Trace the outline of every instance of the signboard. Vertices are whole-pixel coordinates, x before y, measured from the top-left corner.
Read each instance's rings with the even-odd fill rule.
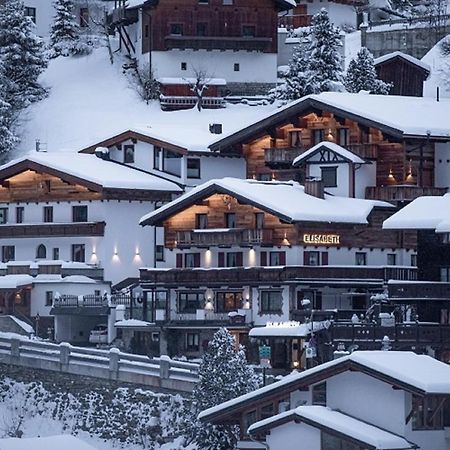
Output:
[[[259,347],[259,355],[260,359],[270,359],[271,357],[271,348],[270,346],[262,345],[260,346]]]
[[[303,241],[305,244],[318,245],[340,245],[340,235],[336,234],[323,234],[303,233]]]

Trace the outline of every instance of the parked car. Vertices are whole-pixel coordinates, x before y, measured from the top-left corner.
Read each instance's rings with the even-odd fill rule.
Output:
[[[92,329],[89,336],[89,342],[93,344],[107,344],[108,342],[108,328],[106,324],[99,324]]]

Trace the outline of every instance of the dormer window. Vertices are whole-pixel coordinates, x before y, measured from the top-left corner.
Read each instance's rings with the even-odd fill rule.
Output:
[[[133,145],[125,145],[124,148],[124,163],[127,164],[133,164],[135,161],[135,146]]]

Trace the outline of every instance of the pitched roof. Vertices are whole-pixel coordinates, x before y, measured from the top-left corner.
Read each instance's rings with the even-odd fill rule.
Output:
[[[412,352],[392,351],[356,351],[351,354],[315,367],[299,373],[293,373],[272,384],[205,410],[199,414],[199,419],[203,421],[213,421],[220,417],[228,416],[243,407],[258,400],[265,399],[270,395],[285,394],[294,391],[301,387],[310,385],[324,380],[339,373],[349,370],[359,371],[403,389],[420,395],[429,394],[437,394],[450,395],[450,366],[426,355],[418,355]]]
[[[271,429],[289,422],[303,423],[319,429],[343,436],[376,450],[403,450],[417,448],[417,446],[409,442],[402,437],[342,413],[323,406],[301,406],[292,410],[278,414],[274,416],[255,423],[250,426],[248,430],[249,434],[254,435],[266,433]],[[301,439],[301,432],[296,436]]]
[[[354,153],[335,143],[326,141],[324,141],[317,144],[294,159],[293,166],[297,166],[305,162],[310,158],[320,152],[324,150],[328,150],[339,156],[345,160],[345,161],[357,164],[363,164],[367,163],[366,161]]]
[[[261,117],[255,122],[236,131],[222,135],[208,146],[213,151],[219,151],[245,141],[267,134],[268,129],[288,123],[301,114],[320,111],[328,111],[340,117],[354,120],[363,125],[377,128],[385,133],[398,138],[444,138],[450,140],[450,126],[447,119],[450,115],[450,99],[443,99],[439,102],[432,98],[380,95],[360,93],[325,92],[317,95],[309,95],[288,104],[271,113]]]
[[[382,64],[387,61],[397,58],[400,58],[414,65],[419,67],[429,74],[432,71],[429,65],[414,57],[400,51],[394,51],[396,52],[389,53],[379,57],[374,60],[375,66]]]
[[[75,181],[81,184],[88,184],[90,188],[97,190],[104,188],[173,192],[181,192],[182,190],[177,184],[151,174],[114,162],[104,160],[93,155],[70,152],[57,152],[51,153],[35,152],[10,162],[0,167],[0,179],[8,178],[28,169],[47,172],[61,177],[68,176]]]
[[[297,6],[296,1],[294,0],[274,0],[274,1],[282,10],[286,10],[291,9]],[[130,9],[142,7],[145,3],[155,3],[148,0],[127,0],[127,8]]]
[[[384,229],[433,229],[439,233],[446,233],[450,232],[450,193],[443,196],[426,196],[417,198],[382,223]]]
[[[140,221],[140,225],[150,225],[158,223],[184,209],[199,200],[215,193],[221,193],[233,196],[241,202],[251,204],[274,215],[287,222],[297,222],[301,221],[318,222],[353,223],[366,224],[368,216],[375,207],[393,207],[389,203],[378,201],[334,196],[326,194],[324,199],[319,198],[305,193],[304,187],[298,183],[293,181],[288,182],[245,180],[234,178],[224,178],[211,180],[195,188],[160,208],[142,217]]]

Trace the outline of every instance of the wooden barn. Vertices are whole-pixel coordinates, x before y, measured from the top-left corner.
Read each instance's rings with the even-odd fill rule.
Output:
[[[411,96],[419,97],[423,97],[423,84],[430,74],[430,67],[418,59],[399,51],[387,54],[375,59],[375,67],[379,78],[385,82],[393,83],[390,92],[391,95]]]

